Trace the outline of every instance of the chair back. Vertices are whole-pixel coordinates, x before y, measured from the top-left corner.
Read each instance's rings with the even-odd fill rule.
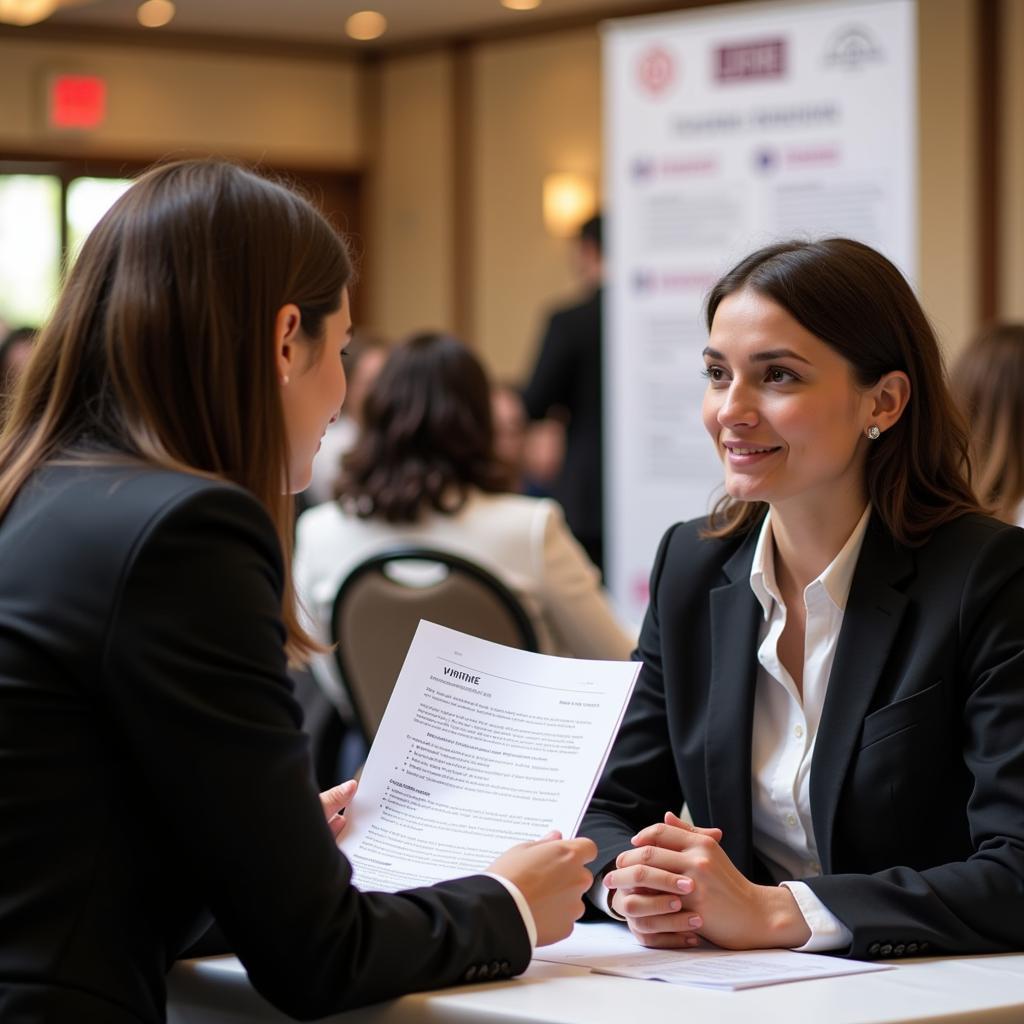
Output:
[[[516,596],[498,579],[475,563],[441,550],[405,547],[382,552],[359,563],[342,582],[333,605],[332,638],[337,664],[367,743],[373,741],[419,621],[423,619],[488,640],[530,651],[539,650],[535,629]]]

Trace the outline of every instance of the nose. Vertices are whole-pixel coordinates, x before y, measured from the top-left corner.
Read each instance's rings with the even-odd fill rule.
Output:
[[[749,388],[742,383],[734,380],[725,392],[720,392],[721,400],[717,413],[717,420],[721,426],[730,428],[755,426],[759,422],[759,418],[754,400]]]

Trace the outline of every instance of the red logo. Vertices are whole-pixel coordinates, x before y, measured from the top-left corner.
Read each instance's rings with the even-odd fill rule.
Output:
[[[660,47],[654,46],[641,57],[638,67],[638,78],[641,85],[651,94],[657,96],[665,92],[674,81],[676,77],[676,61],[672,54]]]

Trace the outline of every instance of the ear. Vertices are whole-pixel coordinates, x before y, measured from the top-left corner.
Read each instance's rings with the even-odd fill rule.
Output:
[[[279,378],[282,384],[286,384],[292,373],[297,370],[298,343],[298,335],[301,330],[301,312],[295,303],[289,303],[280,308],[275,316],[274,335],[274,348],[276,364]]]
[[[902,371],[893,371],[882,376],[871,390],[872,402],[871,418],[865,429],[872,424],[877,425],[883,433],[892,427],[899,420],[906,408],[911,396],[911,386],[907,374]]]

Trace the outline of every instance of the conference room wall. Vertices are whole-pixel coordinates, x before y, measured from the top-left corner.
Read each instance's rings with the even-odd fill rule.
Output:
[[[365,68],[367,170],[370,226],[363,248],[367,278],[372,282],[370,319],[374,330],[394,339],[420,328],[456,329],[455,196],[455,152],[452,92],[455,70],[451,52],[446,49],[386,60]]]
[[[1000,205],[998,213],[1002,227],[1000,234],[999,261],[1001,276],[999,283],[1000,311],[1004,318],[1024,321],[1024,4],[1019,0],[1002,0],[1000,13],[1003,32],[1001,39],[1002,101],[1000,112]]]
[[[376,322],[404,330],[423,322],[443,323],[472,337],[489,366],[503,377],[525,374],[532,360],[543,311],[572,293],[568,242],[547,235],[541,217],[541,180],[550,171],[576,170],[600,180],[602,142],[600,37],[596,28],[471,44],[462,80],[455,73],[458,57],[449,49],[428,57],[385,59],[383,73],[387,86],[381,119],[387,141],[376,169],[377,223],[390,220],[392,228],[372,238],[374,280],[381,280],[372,304]],[[950,356],[976,328],[979,317],[979,187],[978,0],[929,0],[919,5],[919,292]],[[1021,191],[1008,184],[1024,180],[1017,170],[1005,176],[999,207],[1018,219],[1002,231],[1004,285],[999,312],[1010,313],[1024,286],[1024,254],[1020,253]],[[1013,134],[1019,166],[1024,105],[1020,68],[1009,58],[1004,63],[1002,135]],[[428,268],[434,300],[406,292],[407,272],[385,285],[383,277],[393,266]],[[407,134],[396,117],[403,104],[413,104],[421,129]],[[447,221],[458,253],[447,253],[432,228]],[[1007,0],[1019,36],[1023,3]],[[456,165],[468,184],[461,190],[436,183],[456,180]],[[412,168],[420,180],[409,183]]]
[[[301,56],[276,57],[266,53],[238,54],[146,46],[23,39],[5,33],[0,39],[0,152],[27,152],[71,156],[87,154],[149,160],[181,152],[226,155],[288,166],[341,169],[356,168],[363,161],[361,115],[359,61]],[[48,72],[97,74],[106,79],[109,99],[106,120],[88,133],[53,131],[46,123],[45,87]]]

